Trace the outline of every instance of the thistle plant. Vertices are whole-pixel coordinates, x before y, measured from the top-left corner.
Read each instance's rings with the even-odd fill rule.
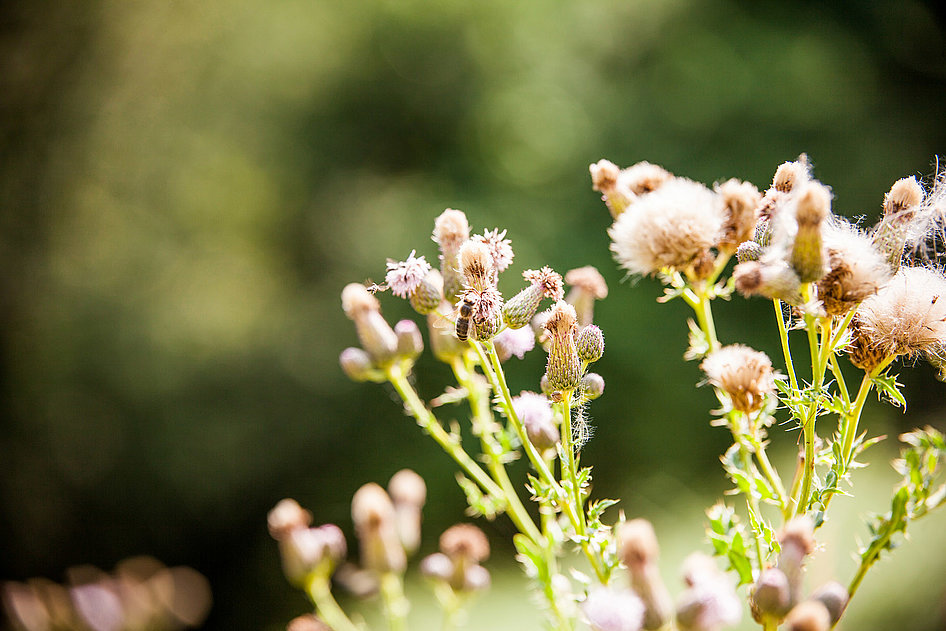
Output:
[[[339,363],[351,379],[391,384],[409,416],[458,466],[457,480],[473,518],[511,520],[518,560],[538,595],[548,628],[559,630],[629,631],[667,629],[709,631],[737,624],[746,608],[763,629],[826,630],[836,626],[865,575],[915,520],[946,503],[946,487],[939,478],[946,449],[944,435],[929,427],[904,434],[902,457],[894,465],[902,477],[887,512],[872,519],[852,575],[818,586],[806,585],[804,568],[822,543],[818,538],[835,496],[850,494],[865,452],[880,439],[859,424],[871,390],[899,407],[907,404],[892,369],[898,357],[946,366],[946,275],[934,263],[946,216],[946,176],[940,174],[928,192],[914,177],[897,181],[884,200],[884,215],[873,229],[864,229],[832,213],[832,195],[803,157],[779,166],[767,191],[734,179],[709,187],[645,162],[623,169],[605,159],[591,166],[592,188],[600,193],[614,221],[608,232],[615,261],[632,276],[655,276],[666,286],[661,302],[680,299],[693,310],[686,359],[696,361],[720,403],[710,422],[729,431],[733,443],[720,459],[738,502],[719,502],[707,510],[707,542],[696,544],[683,569],[684,584],[675,599],[660,578],[658,536],[646,518],[609,510],[617,501],[591,498],[591,469],[581,463],[588,405],[604,393],[604,377],[588,370],[605,352],[605,334],[594,323],[594,304],[609,293],[602,273],[588,266],[560,274],[543,262],[522,274],[525,283],[504,299],[499,280],[515,256],[506,231],[496,228],[473,235],[465,213],[448,208],[433,223],[439,270],[413,251],[402,261],[388,261],[384,285],[349,284],[342,292],[342,308],[355,325],[360,346],[342,350]],[[361,562],[350,564],[342,532],[332,524],[311,528],[312,515],[287,499],[270,512],[270,529],[279,546],[287,579],[307,592],[316,609],[289,626],[350,631],[364,626],[344,612],[332,596],[332,580],[358,594],[379,593],[390,630],[408,629],[409,605],[401,588],[409,557],[418,549],[425,486],[418,475],[405,469],[384,488],[372,482],[360,488],[351,503]],[[444,612],[444,629],[454,628],[490,576],[480,563],[490,554],[486,536],[472,524],[459,524],[440,535],[440,551],[419,562]],[[711,303],[734,294],[772,301],[780,363],[738,341],[719,340]],[[391,326],[382,315],[380,298],[389,293],[426,318],[428,343],[435,357],[449,366],[454,379],[435,399],[423,401],[412,384],[412,369],[425,344],[418,324],[408,319]],[[505,375],[514,360],[540,348],[547,354],[545,374],[534,376],[535,390],[511,393]],[[768,457],[770,442],[799,442],[797,466],[780,472]],[[856,390],[850,390],[840,367],[846,361],[864,373]],[[521,457],[529,462],[528,478],[513,480],[508,465]],[[805,360],[792,355],[789,332],[808,341]],[[458,406],[467,408],[467,437],[452,419]]]

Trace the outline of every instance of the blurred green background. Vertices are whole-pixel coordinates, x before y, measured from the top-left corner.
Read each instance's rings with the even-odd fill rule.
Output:
[[[413,248],[433,260],[432,219],[446,207],[464,209],[475,229],[506,227],[518,254],[500,289],[515,292],[519,271],[548,264],[560,271],[593,263],[609,281],[611,295],[596,311],[609,345],[599,366],[610,391],[590,409],[596,433],[583,458],[596,468],[596,496],[620,497],[627,515],[653,518],[666,547],[664,571],[677,592],[677,564],[688,551],[704,549],[702,510],[726,489],[716,458],[728,447],[726,432],[707,426],[715,400],[692,363],[683,363],[687,310],[683,304],[656,305],[659,289],[653,281],[625,282],[608,254],[608,212],[590,188],[587,165],[604,156],[624,166],[645,159],[706,183],[738,176],[765,188],[777,164],[807,151],[818,178],[834,188],[836,212],[875,219],[885,192],[899,176],[930,176],[936,155],[946,151],[946,38],[932,2],[653,0],[565,2],[314,0],[93,1],[69,3],[23,0],[0,7],[0,407],[0,579],[61,578],[68,565],[91,562],[108,570],[123,557],[144,553],[198,569],[211,580],[216,600],[207,629],[277,629],[306,608],[304,598],[285,583],[265,523],[266,511],[282,497],[294,496],[322,522],[336,522],[349,532],[348,502],[356,487],[410,465],[426,478],[435,501],[426,509],[429,550],[441,529],[463,518],[464,501],[453,479],[453,466],[402,414],[389,388],[346,381],[336,356],[356,339],[337,298],[344,283],[383,278],[385,257],[402,258]],[[922,522],[901,557],[876,567],[850,611],[849,629],[946,629],[946,514]],[[834,540],[811,579],[850,579],[860,514],[887,509],[895,434],[926,422],[944,428],[944,387],[923,364],[901,374],[911,405],[905,414],[874,403],[865,417],[872,434],[891,435],[863,477],[876,483],[831,524]],[[770,304],[737,300],[717,307],[721,340],[746,342],[779,357]],[[519,579],[496,560],[498,586],[472,627],[539,629],[538,616],[521,608]],[[537,353],[508,370],[513,390],[535,388],[545,360]],[[447,383],[444,369],[427,359],[418,366],[418,388],[431,398]],[[776,459],[789,466],[796,436],[776,430]],[[500,520],[484,526],[507,559],[509,526]],[[390,320],[410,313],[391,298],[383,304]]]

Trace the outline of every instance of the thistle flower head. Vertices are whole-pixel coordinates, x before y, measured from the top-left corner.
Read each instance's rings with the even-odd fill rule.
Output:
[[[383,364],[392,360],[397,354],[398,341],[397,336],[381,315],[379,301],[362,285],[353,282],[344,288],[342,294],[342,306],[347,316],[355,322],[356,330],[363,349],[369,354],[373,362],[377,364]]]
[[[735,254],[738,262],[741,263],[749,261],[758,261],[763,253],[763,247],[755,241],[751,240],[748,240],[741,243],[736,250]]]
[[[617,218],[633,203],[642,195],[654,191],[667,181],[673,177],[667,170],[647,162],[641,162],[622,170],[613,163],[606,160],[602,160],[589,166],[592,178],[593,190],[602,192],[603,198],[613,218]]]
[[[518,329],[524,327],[529,323],[543,298],[550,298],[561,301],[563,294],[562,277],[547,266],[537,270],[526,270],[523,274],[524,279],[530,283],[528,287],[522,290],[505,304],[503,312],[504,319],[511,329]]]
[[[642,628],[644,613],[644,604],[631,590],[610,587],[598,586],[591,590],[581,607],[583,613],[593,631],[638,631]]]
[[[593,400],[598,398],[603,395],[605,387],[605,383],[602,376],[593,372],[588,372],[582,377],[579,388],[582,395],[586,400]]]
[[[632,572],[637,571],[643,566],[655,564],[658,558],[659,548],[656,534],[652,525],[647,519],[634,519],[619,523],[617,530],[617,543],[618,555],[624,563]]]
[[[855,226],[840,218],[825,224],[824,241],[828,255],[827,264],[828,271],[817,283],[818,295],[828,315],[844,315],[852,308],[869,296],[875,293],[891,279],[892,272],[885,257],[877,250],[870,236],[858,230]]]
[[[723,208],[717,197],[703,185],[683,178],[675,178],[666,182],[655,191],[642,197],[634,203],[632,210],[622,214],[608,230],[612,240],[611,249],[620,265],[632,274],[653,275],[666,268],[684,270],[717,242],[724,220]]]
[[[580,330],[576,339],[576,345],[580,359],[586,362],[594,362],[601,358],[604,352],[605,344],[603,334],[600,328],[592,324],[584,327]]]
[[[460,247],[470,237],[470,228],[466,215],[461,211],[453,209],[447,209],[436,218],[432,239],[440,246],[442,252],[456,252]]]
[[[622,170],[618,181],[625,186],[634,194],[638,196],[655,191],[673,178],[672,174],[662,167],[645,161],[644,160]]]
[[[560,437],[558,430],[554,422],[552,410],[548,400],[545,395],[527,391],[523,391],[512,399],[513,407],[517,416],[524,426],[530,440],[538,449],[543,450],[551,448],[559,441]]]
[[[401,542],[406,552],[411,553],[415,552],[419,546],[421,538],[421,510],[426,501],[426,486],[422,477],[410,469],[403,469],[394,474],[388,484],[388,492],[393,502],[396,514],[397,532]]]
[[[794,224],[794,237],[791,244],[789,260],[802,283],[818,281],[825,273],[825,254],[822,233],[822,224],[829,215],[831,198],[829,190],[818,182],[811,181],[802,187],[797,187],[793,190],[790,208],[793,212]]]
[[[413,249],[405,261],[388,260],[385,281],[394,295],[403,298],[409,298],[421,284],[427,275],[431,271],[431,267],[424,256],[416,257]]]
[[[286,539],[280,540],[280,550],[285,573],[291,582],[301,581],[307,574],[321,567],[330,573],[337,562],[345,558],[347,547],[343,532],[334,524],[327,524],[316,528],[300,528],[292,530]]]
[[[821,602],[829,612],[831,623],[833,626],[838,622],[846,607],[850,596],[846,588],[836,581],[830,581],[817,589],[811,596],[811,600]]]
[[[367,311],[380,311],[380,304],[375,296],[371,294],[364,285],[357,283],[350,283],[344,287],[341,296],[343,310],[348,318],[355,320],[358,315]]]
[[[600,300],[606,298],[608,294],[608,288],[604,279],[596,268],[592,266],[579,267],[568,271],[565,276],[565,283],[571,286],[565,300],[575,307],[580,326],[587,326],[593,322],[595,300]]]
[[[768,220],[778,215],[780,209],[789,197],[789,193],[797,186],[806,184],[810,179],[810,166],[804,153],[797,161],[786,162],[778,167],[773,178],[772,186],[766,192],[760,201],[758,211],[761,219]]]
[[[767,568],[761,572],[750,593],[750,607],[754,617],[757,621],[761,621],[761,616],[773,616],[780,618],[786,614],[791,606],[791,592],[788,578],[784,572],[777,568]]]
[[[433,269],[429,271],[421,282],[410,295],[409,302],[416,312],[422,315],[426,315],[435,311],[443,299],[443,279],[442,274],[437,270]]]
[[[890,190],[885,196],[883,207],[883,215],[874,230],[873,239],[877,248],[884,256],[894,272],[899,269],[908,241],[917,239],[920,225],[925,224],[928,214],[923,209],[924,189],[914,177],[900,179],[894,183]]]
[[[725,211],[725,219],[717,247],[731,254],[743,243],[752,239],[758,217],[758,208],[762,197],[757,189],[752,183],[732,179],[716,186],[716,192],[722,202]]]
[[[733,278],[736,289],[745,296],[760,295],[770,299],[778,299],[793,305],[799,305],[802,301],[800,290],[801,282],[794,270],[786,261],[779,259],[769,259],[765,257],[757,261],[750,261],[741,262],[734,268]]]
[[[514,257],[514,253],[511,246],[511,241],[505,238],[506,234],[506,230],[501,230],[501,233],[498,228],[491,231],[484,231],[483,235],[474,235],[473,240],[483,243],[487,246],[492,257],[497,272],[502,272],[509,267],[512,262]]]
[[[492,339],[501,361],[505,361],[515,355],[519,360],[524,358],[525,353],[532,350],[535,346],[535,335],[529,326],[516,329],[512,328],[507,328],[503,330]]]
[[[459,264],[466,288],[481,291],[495,284],[495,268],[489,246],[482,242],[470,240],[462,245],[459,252]]]
[[[555,390],[570,390],[579,385],[581,376],[581,363],[576,346],[577,317],[574,308],[564,301],[559,301],[552,307],[548,318],[545,323],[545,329],[548,333],[550,346],[546,373],[550,386]]]
[[[734,344],[716,350],[703,360],[701,368],[707,376],[707,381],[720,390],[727,394],[734,408],[744,413],[749,414],[761,408],[767,396],[773,396],[775,392],[774,373],[771,361],[766,354],[739,344]]]
[[[440,549],[450,560],[465,559],[477,563],[486,560],[491,552],[487,536],[478,528],[471,524],[457,524],[447,529],[441,536],[439,542]]]
[[[685,578],[689,588],[683,592],[678,602],[676,619],[679,628],[684,631],[712,631],[738,623],[741,618],[742,606],[728,577],[718,570],[712,560],[704,555],[697,553],[687,558],[684,564],[686,569]]]
[[[855,314],[852,326],[853,338],[849,347],[852,363],[869,371],[886,359],[902,355],[915,357],[923,355],[941,357],[946,349],[946,276],[940,271],[923,267],[901,267],[891,281],[881,290],[861,303]]]
[[[929,190],[920,206],[911,219],[907,240],[910,255],[918,261],[929,262],[940,262],[946,251],[946,168],[940,168]]]

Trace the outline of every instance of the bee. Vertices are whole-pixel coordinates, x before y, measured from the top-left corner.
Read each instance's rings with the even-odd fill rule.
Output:
[[[457,338],[462,342],[468,341],[474,310],[476,304],[467,291],[461,298],[458,306],[455,324],[455,333]]]

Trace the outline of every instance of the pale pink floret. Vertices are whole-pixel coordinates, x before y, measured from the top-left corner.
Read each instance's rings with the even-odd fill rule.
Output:
[[[511,246],[511,241],[505,238],[506,234],[506,230],[500,231],[498,228],[491,231],[486,231],[481,235],[474,235],[472,238],[477,241],[486,244],[493,259],[493,263],[497,272],[501,272],[508,268],[512,262],[514,257],[514,253]]]
[[[639,631],[642,627],[645,607],[641,599],[630,590],[599,586],[592,589],[582,605],[582,610],[590,626],[593,631]]]
[[[388,260],[385,281],[395,295],[404,298],[408,298],[422,282],[431,269],[424,256],[416,257],[413,249],[405,261]]]
[[[506,328],[494,337],[493,341],[498,353],[500,354],[501,359],[507,359],[514,355],[519,359],[523,359],[525,354],[533,349],[536,341],[534,332],[530,327],[524,326],[518,329]]]
[[[622,213],[608,231],[612,241],[611,249],[619,263],[632,274],[647,275],[654,274],[665,268],[684,269],[716,243],[720,235],[725,217],[722,205],[715,194],[703,185],[683,178],[673,178],[656,190],[640,197],[627,212]]]

